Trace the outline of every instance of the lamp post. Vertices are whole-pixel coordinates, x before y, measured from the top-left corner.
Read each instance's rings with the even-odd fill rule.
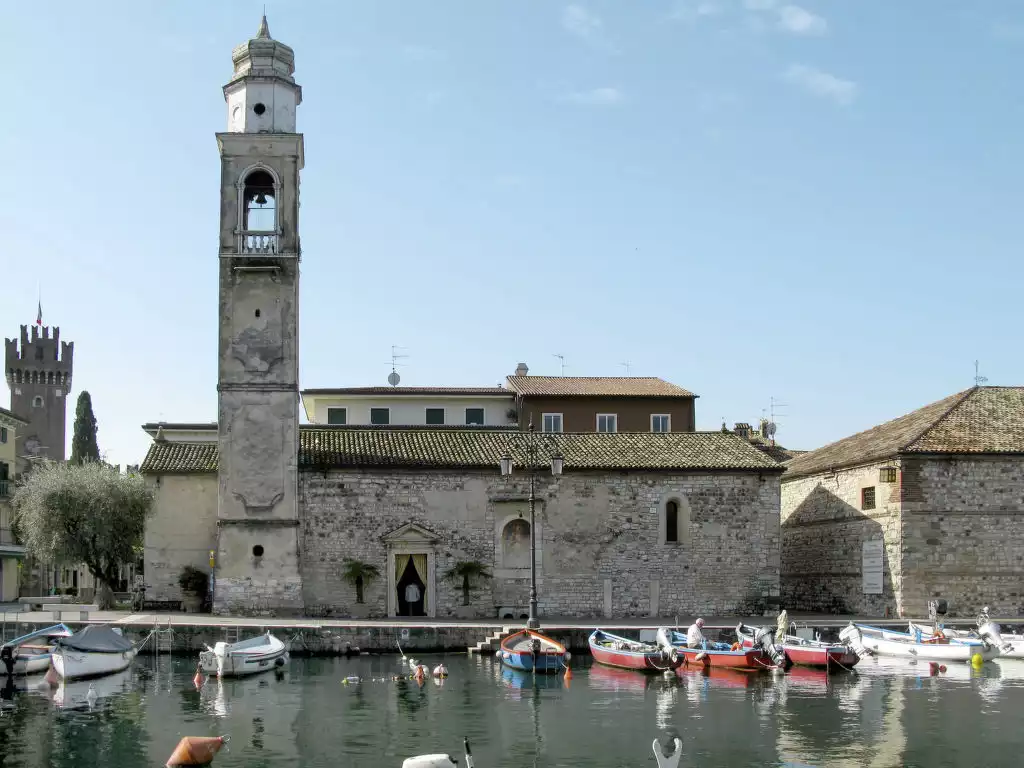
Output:
[[[540,626],[537,612],[536,551],[535,510],[536,503],[535,486],[539,457],[542,452],[550,456],[550,468],[553,476],[561,476],[564,464],[564,460],[559,451],[557,442],[551,436],[537,433],[531,419],[527,432],[511,437],[505,454],[500,460],[501,476],[508,477],[512,475],[514,463],[512,449],[522,455],[526,464],[529,480],[529,510],[530,514],[531,576],[528,628],[537,630]]]

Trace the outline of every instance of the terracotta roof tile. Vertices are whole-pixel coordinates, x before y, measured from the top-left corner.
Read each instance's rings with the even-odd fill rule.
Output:
[[[787,462],[786,479],[877,461],[904,453],[1024,453],[1024,387],[976,387],[955,394],[898,418],[799,456]]]
[[[592,396],[615,397],[695,397],[694,393],[656,377],[565,377],[543,376],[509,376],[507,379],[511,388],[517,393],[524,396],[577,396],[588,397]]]
[[[512,437],[508,430],[454,429],[377,429],[321,427],[310,425],[301,428],[299,466],[304,469],[359,467],[456,468],[496,468]],[[551,436],[563,454],[566,470],[698,470],[781,471],[783,466],[735,435],[716,432],[696,433],[603,433],[559,434]],[[217,471],[216,445],[154,441],[140,470],[147,474],[206,472]],[[518,464],[522,457],[513,452]]]
[[[412,396],[423,395],[456,395],[479,396],[498,396],[513,397],[515,393],[511,390],[501,387],[405,387],[372,386],[366,387],[331,388],[311,389],[301,390],[300,395],[335,396],[358,395],[378,395],[397,396],[408,395]]]

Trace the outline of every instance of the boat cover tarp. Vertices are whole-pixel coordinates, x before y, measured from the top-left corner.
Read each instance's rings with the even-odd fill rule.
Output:
[[[60,647],[81,652],[110,653],[118,653],[130,650],[134,647],[132,643],[109,627],[103,626],[91,625],[69,637],[58,639],[56,645]]]

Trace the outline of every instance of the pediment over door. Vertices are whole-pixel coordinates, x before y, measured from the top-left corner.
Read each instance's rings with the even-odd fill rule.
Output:
[[[437,543],[442,539],[438,534],[416,523],[408,523],[382,536],[383,542],[388,545],[432,545]]]

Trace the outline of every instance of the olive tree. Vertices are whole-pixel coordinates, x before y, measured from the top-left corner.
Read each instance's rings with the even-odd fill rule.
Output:
[[[134,548],[143,540],[146,520],[153,508],[154,495],[142,476],[134,473],[121,474],[118,469],[101,462],[79,464],[44,461],[40,463],[16,490],[11,501],[18,530],[30,554],[45,561],[83,563],[97,581],[97,603],[103,610],[113,607],[113,585],[117,580],[120,566],[134,561]]]

